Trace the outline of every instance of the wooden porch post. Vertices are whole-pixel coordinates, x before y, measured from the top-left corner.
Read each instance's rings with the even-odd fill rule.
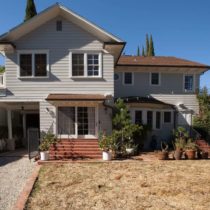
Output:
[[[12,119],[11,110],[9,109],[7,109],[7,118],[8,132],[8,138],[11,139],[13,138],[12,129]]]

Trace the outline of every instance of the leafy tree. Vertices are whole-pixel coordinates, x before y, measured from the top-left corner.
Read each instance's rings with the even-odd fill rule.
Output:
[[[24,22],[30,19],[36,15],[37,15],[36,7],[34,1],[35,0],[27,0],[27,4],[25,12],[25,17]]]
[[[5,71],[5,67],[4,66],[0,66],[0,73],[6,72]]]
[[[194,127],[202,136],[204,138],[209,141],[210,141],[210,96],[206,87],[204,87],[197,96],[199,102],[199,106],[200,112],[199,110],[199,115],[194,118]]]
[[[142,56],[146,56],[145,55],[144,45],[142,48]]]
[[[138,45],[137,52],[137,56],[140,56],[140,49]]]
[[[154,45],[152,35],[150,35],[149,47],[148,56],[155,56],[154,47]]]
[[[149,37],[147,33],[146,35],[146,56],[150,55],[149,54]]]

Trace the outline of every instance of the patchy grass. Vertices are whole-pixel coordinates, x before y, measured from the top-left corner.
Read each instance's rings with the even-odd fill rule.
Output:
[[[200,210],[209,209],[210,205],[210,161],[206,160],[198,161],[161,161],[145,162],[141,161],[131,162],[124,162],[98,163],[54,165],[43,166],[41,170],[33,191],[28,201],[26,209],[46,210],[69,209],[88,210],[92,209],[99,210],[116,210],[121,209],[132,210],[136,209],[141,210],[149,209],[162,210],[178,209],[183,210]]]

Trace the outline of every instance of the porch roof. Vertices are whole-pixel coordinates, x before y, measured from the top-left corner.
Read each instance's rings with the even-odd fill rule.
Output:
[[[169,108],[176,109],[174,105],[163,102],[158,100],[154,98],[149,96],[149,97],[133,96],[129,97],[121,97],[121,98],[125,103],[130,104],[134,103],[137,104],[135,103],[140,104],[151,104],[162,105]]]
[[[102,95],[98,94],[49,94],[47,98],[45,99],[48,101],[102,101],[109,98],[109,96]]]

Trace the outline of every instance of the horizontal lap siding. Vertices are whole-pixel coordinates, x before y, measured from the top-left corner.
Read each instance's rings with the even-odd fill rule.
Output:
[[[40,103],[40,131],[43,132],[54,132],[55,125],[56,119],[55,115],[56,111],[56,108],[47,102],[43,101],[41,102]],[[49,113],[47,110],[48,107]]]
[[[195,94],[187,95],[172,95],[174,94],[168,95],[164,95],[152,94],[152,98],[153,97],[157,99],[166,103],[172,104],[174,105],[183,104],[189,109],[195,110],[193,111],[196,113],[200,112],[199,111],[199,106],[197,98]]]
[[[114,89],[113,72],[114,65],[113,60],[113,56],[109,54],[103,54],[103,79],[96,79],[74,80],[69,77],[69,50],[72,49],[93,50],[100,51],[103,49],[103,43],[87,32],[72,23],[71,23],[60,17],[50,21],[36,30],[17,41],[16,42],[17,49],[49,49],[50,77],[46,79],[17,79],[17,54],[10,54],[6,60],[6,78],[7,94],[8,98],[12,98],[27,99],[27,98],[42,99],[46,98],[49,93],[77,93],[98,94],[113,93]],[[56,26],[56,20],[60,20],[63,19],[63,32],[58,32],[55,30]]]

